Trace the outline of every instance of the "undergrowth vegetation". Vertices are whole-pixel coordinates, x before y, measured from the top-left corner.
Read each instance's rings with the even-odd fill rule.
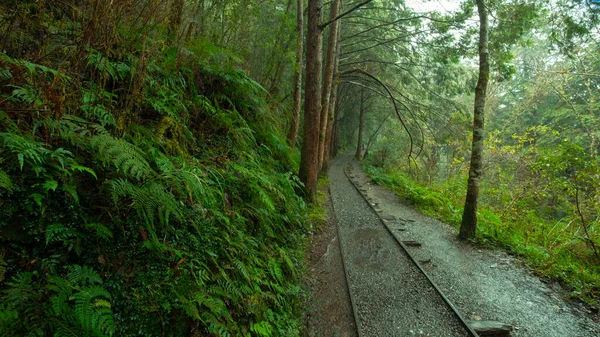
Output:
[[[330,184],[329,179],[325,176],[321,175],[318,181],[318,185],[317,200],[310,205],[308,214],[310,226],[314,227],[310,229],[317,229],[327,224],[328,211],[326,206],[328,195],[328,189]]]
[[[136,21],[136,15],[146,10],[131,6],[118,23],[82,5],[70,11],[60,2],[11,1],[0,6],[0,27],[3,37],[0,65],[0,336],[295,336],[299,334],[300,277],[302,270],[304,235],[308,231],[306,206],[297,193],[301,186],[294,174],[295,165],[279,127],[283,122],[264,101],[266,92],[239,68],[239,59],[228,51],[199,38],[190,38],[176,45],[170,42],[171,31],[166,24]]]
[[[600,168],[600,163],[584,153],[583,149],[565,140],[557,146],[548,148],[527,146],[533,138],[528,137],[514,137],[518,140],[514,146],[500,146],[492,140],[488,145],[487,154],[494,165],[489,167],[481,187],[481,199],[479,205],[477,243],[506,249],[522,257],[540,274],[564,282],[571,290],[572,295],[597,305],[600,288],[600,269],[593,267],[598,265],[597,245],[600,240],[597,220],[594,216],[598,206],[596,202],[597,181],[592,181]],[[437,218],[458,228],[461,222],[466,186],[466,167],[462,161],[454,161],[446,171],[455,173],[446,178],[431,179],[426,176],[426,172],[405,167],[397,163],[381,166],[375,157],[371,157],[363,165],[366,172],[374,182],[391,189],[407,203],[415,207],[424,214]]]

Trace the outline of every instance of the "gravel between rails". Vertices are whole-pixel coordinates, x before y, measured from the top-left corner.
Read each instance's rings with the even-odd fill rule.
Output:
[[[358,313],[360,334],[365,337],[406,336],[428,336],[433,337],[472,336],[462,325],[460,321],[425,277],[412,262],[394,239],[383,226],[380,219],[350,182],[343,171],[345,164],[353,157],[346,155],[335,162],[329,172],[334,210],[339,223],[340,241],[342,247],[349,279],[349,284]]]

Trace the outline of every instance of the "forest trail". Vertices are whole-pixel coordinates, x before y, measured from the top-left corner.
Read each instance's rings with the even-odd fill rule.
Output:
[[[453,228],[436,220],[424,216],[404,204],[391,192],[382,187],[371,184],[368,178],[350,155],[344,155],[333,164],[329,172],[331,195],[351,290],[362,336],[409,336],[422,334],[422,336],[459,336],[468,335],[438,296],[406,258],[401,256],[396,243],[381,225],[381,218],[398,240],[418,242],[420,246],[407,248],[466,320],[500,321],[514,326],[511,336],[557,336],[600,336],[600,325],[582,305],[564,301],[559,285],[545,283],[535,276],[517,259],[503,252],[481,249],[457,241]],[[361,189],[359,194],[343,171],[347,163],[353,182]],[[371,208],[360,193],[371,203]]]
[[[340,243],[359,332],[359,336],[473,336],[470,332],[414,263],[388,232],[379,218],[344,174],[344,166],[352,157],[347,155],[334,162],[329,174],[331,185],[330,189],[338,225]]]

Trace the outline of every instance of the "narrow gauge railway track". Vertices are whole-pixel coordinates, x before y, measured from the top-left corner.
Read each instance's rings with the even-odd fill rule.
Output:
[[[478,336],[414,258],[402,241],[398,240],[381,216],[356,185],[346,168],[352,157],[347,155],[334,162],[329,173],[334,210],[338,223],[338,240],[358,337],[411,336],[445,337],[458,336]]]

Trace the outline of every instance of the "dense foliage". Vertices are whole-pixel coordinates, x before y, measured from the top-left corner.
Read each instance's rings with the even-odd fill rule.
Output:
[[[196,33],[198,22],[182,24],[183,1],[166,2],[149,0],[136,2],[8,1],[0,5],[0,31],[3,37],[0,58],[0,255],[0,336],[296,336],[299,330],[299,279],[302,269],[302,248],[307,227],[305,204],[296,194],[300,185],[292,172],[296,170],[280,126],[286,121],[273,112],[273,103],[266,104],[267,92],[240,69],[241,59]],[[281,69],[274,57],[268,65]]]
[[[466,1],[445,13],[422,9],[416,2],[373,0],[354,2],[310,0],[304,12],[302,0],[196,0],[8,0],[0,3],[0,274],[0,334],[12,336],[298,336],[303,242],[311,221],[319,223],[324,215],[321,209],[307,210],[300,193],[317,200],[317,173],[326,168],[329,155],[361,138],[368,171],[376,181],[396,189],[406,200],[456,225],[462,212],[470,148],[473,93],[477,77],[476,64],[478,32],[474,1]],[[592,302],[600,289],[599,131],[598,10],[583,0],[484,1],[490,13],[490,66],[484,170],[481,187],[479,240],[520,253],[545,274],[565,281]],[[307,77],[303,77],[302,51],[302,14],[307,13]],[[304,133],[295,145],[300,118],[301,78],[305,79]],[[300,161],[283,138],[289,130],[291,146],[303,149]],[[295,175],[300,162],[304,186]]]

